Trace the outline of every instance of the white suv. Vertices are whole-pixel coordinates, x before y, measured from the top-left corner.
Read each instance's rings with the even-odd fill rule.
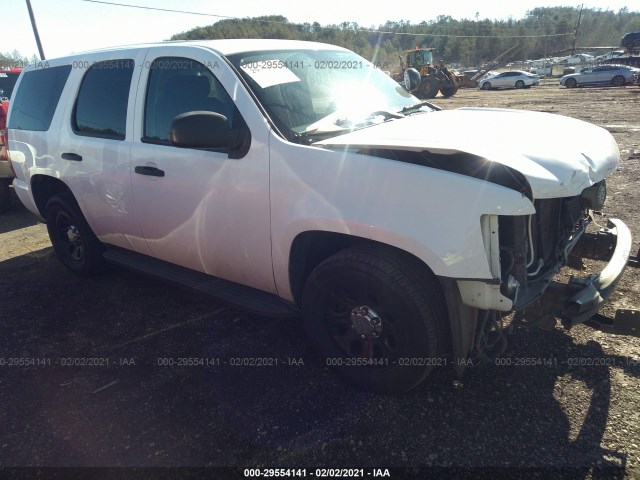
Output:
[[[580,121],[550,114],[489,109],[443,110],[417,99],[362,57],[334,45],[276,40],[223,40],[147,45],[84,53],[28,67],[18,81],[9,117],[9,153],[16,175],[13,188],[29,210],[46,220],[53,247],[65,265],[79,274],[93,274],[108,261],[206,292],[251,311],[269,315],[300,315],[312,342],[330,364],[361,387],[379,391],[407,390],[419,384],[434,367],[454,358],[459,369],[469,355],[482,352],[501,317],[515,310],[530,324],[558,316],[567,327],[589,319],[610,294],[628,261],[631,239],[628,228],[618,219],[597,235],[586,232],[591,210],[601,210],[606,191],[604,180],[618,165],[620,151],[608,131]],[[572,252],[610,259],[601,275],[547,288]]]

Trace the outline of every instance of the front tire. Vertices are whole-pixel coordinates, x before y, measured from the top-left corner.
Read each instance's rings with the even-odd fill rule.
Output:
[[[454,86],[452,87],[443,87],[440,89],[440,93],[446,98],[453,96],[457,93],[458,89],[458,87]]]
[[[106,263],[102,255],[104,247],[91,230],[73,196],[69,193],[62,193],[51,197],[46,206],[46,219],[49,236],[55,252],[65,266],[75,273],[81,275],[93,275],[104,270]]]
[[[447,311],[441,287],[435,276],[409,254],[376,245],[369,245],[349,248],[331,256],[314,269],[305,285],[302,302],[303,319],[306,333],[326,362],[357,387],[375,392],[396,392],[409,390],[419,385],[440,361],[444,364],[441,357],[449,342]]]
[[[439,90],[440,84],[439,80],[435,76],[429,75],[422,78],[421,82],[418,88],[418,97],[422,99],[430,99],[436,97]]]
[[[482,84],[482,89],[485,90],[491,90],[491,84],[490,82],[486,82]]]
[[[577,82],[575,79],[571,78],[570,78],[566,80],[565,85],[568,88],[574,88],[577,86]]]

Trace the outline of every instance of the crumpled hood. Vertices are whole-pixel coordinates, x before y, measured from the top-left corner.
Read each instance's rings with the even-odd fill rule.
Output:
[[[326,148],[356,148],[364,147],[445,153],[466,152],[505,165],[522,173],[529,183],[534,198],[553,198],[578,195],[586,188],[603,179],[616,169],[619,161],[619,149],[611,134],[603,128],[575,119],[553,114],[516,110],[475,108],[460,109],[418,114],[405,118],[387,122],[315,143]]]

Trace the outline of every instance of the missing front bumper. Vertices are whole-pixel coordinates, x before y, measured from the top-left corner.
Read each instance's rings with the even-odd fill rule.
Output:
[[[560,318],[564,326],[568,328],[587,321],[596,315],[603,304],[613,293],[629,261],[632,242],[630,229],[620,219],[610,219],[607,227],[594,234],[585,234],[574,250],[574,254],[582,257],[608,261],[607,266],[598,274],[583,278],[572,277],[568,283],[552,282],[538,303],[527,308],[522,314],[527,323],[549,325],[552,318]],[[609,333],[619,333],[633,336],[639,330],[631,325],[626,315],[624,321],[613,321],[605,327]],[[599,328],[595,321],[588,324]],[[636,315],[630,322],[638,321]]]

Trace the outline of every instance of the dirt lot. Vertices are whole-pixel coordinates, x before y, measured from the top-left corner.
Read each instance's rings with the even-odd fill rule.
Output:
[[[590,469],[615,467],[617,473],[632,477],[640,471],[640,339],[606,335],[581,326],[568,333],[559,328],[551,332],[521,329],[509,332],[505,365],[483,364],[469,369],[459,382],[450,371],[436,372],[431,383],[403,396],[382,396],[357,392],[342,383],[311,355],[298,321],[255,317],[183,290],[117,269],[96,278],[79,278],[69,273],[53,255],[45,228],[17,203],[0,221],[0,466],[119,466],[356,467],[495,467],[505,473],[522,474],[522,467],[544,467],[543,477],[569,471],[579,478],[600,477]],[[435,98],[445,110],[465,106],[517,108],[565,114],[609,128],[620,144],[622,162],[610,180],[607,215],[623,219],[630,226],[638,250],[640,190],[640,87],[561,89],[555,80],[527,90],[496,91],[462,90],[452,99]],[[605,313],[612,314],[616,308],[640,308],[640,269],[628,269]],[[236,358],[278,358],[278,367],[236,367]],[[208,359],[210,365],[177,365],[182,358]],[[500,142],[498,130],[489,141]],[[20,366],[18,359],[36,359]],[[612,469],[601,474],[610,478]]]

